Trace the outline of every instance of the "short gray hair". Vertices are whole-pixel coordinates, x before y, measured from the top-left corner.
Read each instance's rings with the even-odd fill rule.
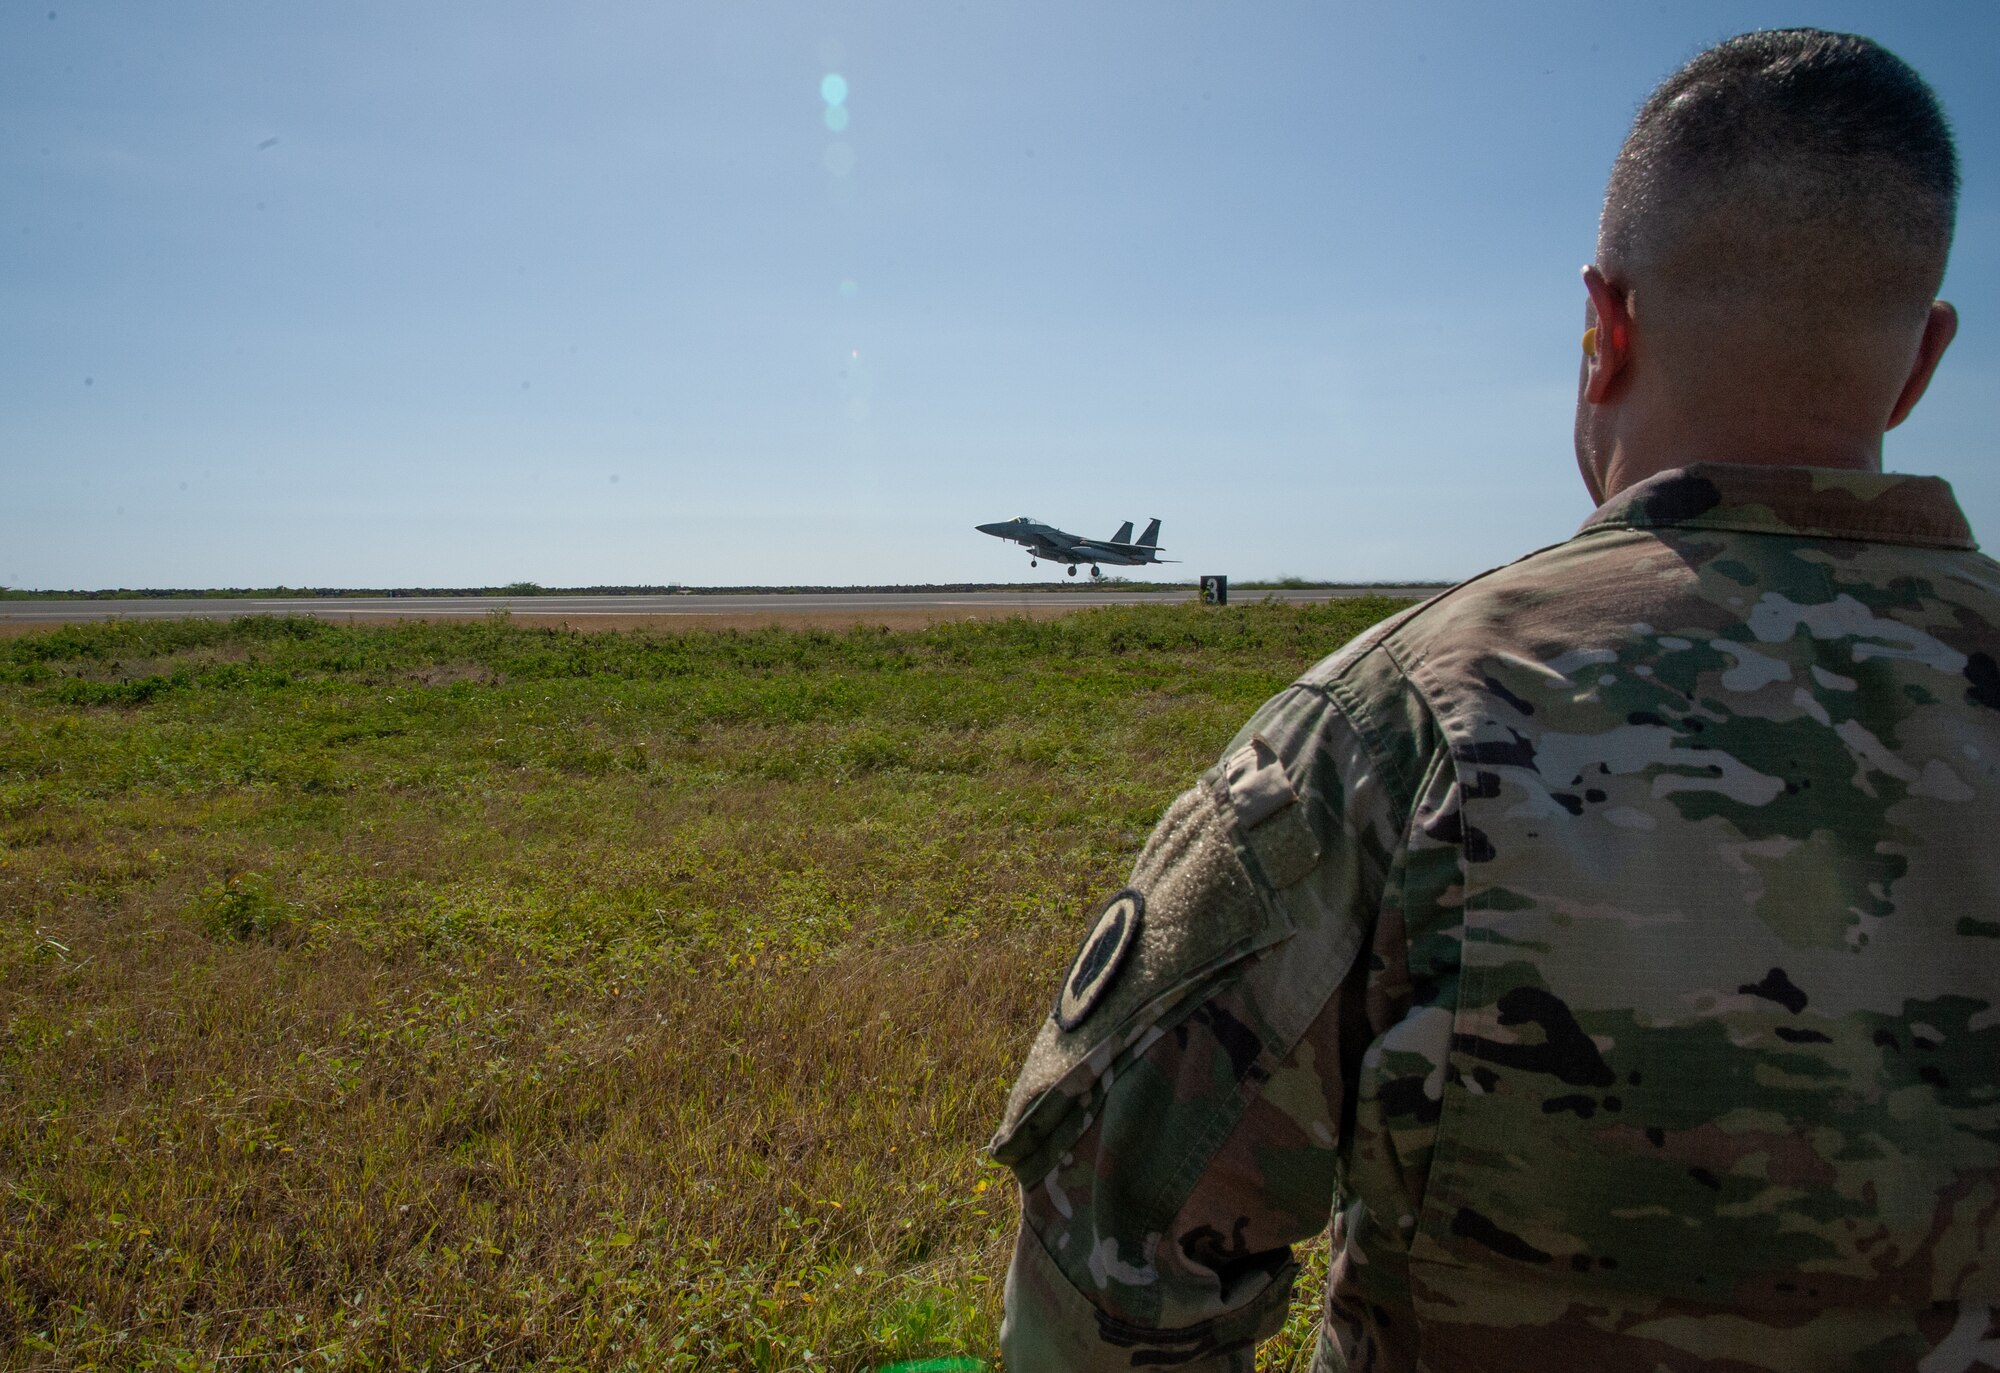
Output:
[[[1663,82],[1642,106],[1611,173],[1600,229],[1599,260],[1610,271],[1661,275],[1696,293],[1832,289],[1849,308],[1904,314],[1925,307],[1941,283],[1955,219],[1960,174],[1951,131],[1934,92],[1908,64],[1869,38],[1811,28],[1746,33],[1703,51]]]

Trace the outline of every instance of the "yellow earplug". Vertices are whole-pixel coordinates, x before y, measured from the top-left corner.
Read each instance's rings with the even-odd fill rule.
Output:
[[[1595,358],[1597,351],[1597,328],[1593,326],[1586,329],[1582,336],[1582,349],[1587,358]]]

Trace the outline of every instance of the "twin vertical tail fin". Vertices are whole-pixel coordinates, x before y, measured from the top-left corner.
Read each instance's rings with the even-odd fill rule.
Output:
[[[1161,520],[1155,516],[1149,523],[1138,541],[1139,546],[1148,548],[1157,547],[1158,543],[1161,524]],[[1121,534],[1129,534],[1130,526],[1128,522]]]
[[[1130,542],[1134,525],[1128,520],[1122,524],[1109,542],[1116,544],[1122,544]]]

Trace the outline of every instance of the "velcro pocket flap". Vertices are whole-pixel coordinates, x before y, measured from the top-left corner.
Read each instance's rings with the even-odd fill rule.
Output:
[[[1225,759],[1221,769],[1221,785],[1241,831],[1242,839],[1271,889],[1281,889],[1294,885],[1317,867],[1323,853],[1294,787],[1274,748],[1260,735],[1253,735],[1249,742]]]
[[[1088,1125],[1123,1061],[1150,1044],[1152,1030],[1172,1012],[1197,999],[1219,971],[1292,933],[1292,921],[1254,882],[1239,848],[1234,814],[1218,798],[1220,779],[1213,774],[1173,802],[1138,862],[1130,885],[1145,895],[1145,915],[1138,939],[1113,984],[1072,1031],[1064,1031],[1052,1016],[1045,1021],[1012,1092],[1001,1127],[989,1146],[995,1158],[1025,1177],[1039,1175],[1040,1160],[1067,1148]]]

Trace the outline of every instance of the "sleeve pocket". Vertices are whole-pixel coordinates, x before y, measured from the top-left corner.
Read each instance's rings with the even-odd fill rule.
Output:
[[[1004,1119],[989,1148],[994,1158],[1024,1177],[1035,1177],[1086,1129],[1123,1063],[1140,1053],[1184,1011],[1204,999],[1230,966],[1291,934],[1292,922],[1247,870],[1229,795],[1211,776],[1180,797],[1167,812],[1137,864],[1131,886],[1144,894],[1145,916],[1138,938],[1113,983],[1074,1027],[1065,1031],[1052,1014],[1043,1024],[1009,1100]]]

